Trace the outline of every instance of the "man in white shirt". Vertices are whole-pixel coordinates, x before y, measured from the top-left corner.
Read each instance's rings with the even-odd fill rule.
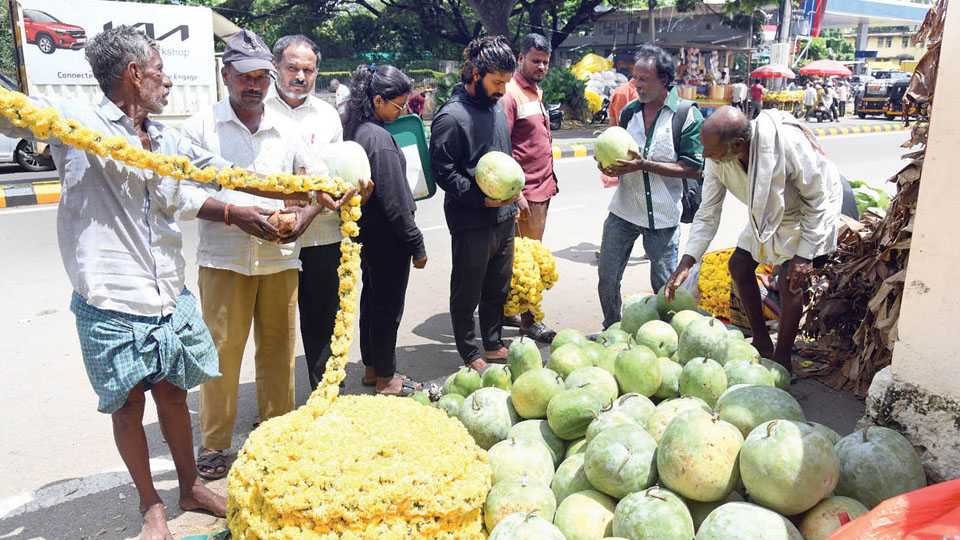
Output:
[[[805,120],[809,120],[811,116],[815,111],[818,98],[818,94],[812,83],[808,82],[804,91],[803,104],[805,108]]]
[[[667,298],[671,299],[675,290],[686,278],[690,269],[706,252],[718,229],[725,195],[728,190],[748,207],[748,222],[729,261],[730,272],[753,331],[753,344],[764,358],[771,358],[792,372],[791,356],[803,306],[802,294],[815,266],[821,265],[836,248],[842,201],[842,186],[838,169],[826,156],[810,131],[791,115],[777,110],[764,110],[755,122],[750,122],[739,110],[723,106],[704,123],[701,134],[706,162],[701,206],[692,225],[685,253],[667,284]],[[777,342],[775,348],[765,325],[755,273],[758,264],[784,265],[780,273],[781,315]]]
[[[342,115],[346,113],[351,93],[348,85],[342,84],[336,79],[331,79],[330,87],[335,93],[335,101],[338,112]]]
[[[300,329],[311,390],[317,388],[331,354],[330,344],[339,303],[339,280],[337,272],[340,258],[340,243],[342,239],[338,215],[333,212],[321,211],[300,238],[300,259],[302,266],[299,276],[298,300],[300,315]],[[297,136],[301,136],[312,154],[318,158],[328,145],[342,142],[342,127],[339,114],[334,107],[313,94],[321,54],[313,41],[302,35],[281,37],[273,46],[273,59],[278,75],[268,94],[265,104],[269,112],[291,119],[299,130]]]
[[[633,72],[639,97],[627,105],[620,114],[620,126],[626,129],[637,142],[641,153],[630,160],[620,160],[620,164],[600,169],[604,174],[621,178],[609,206],[609,213],[604,223],[598,269],[598,294],[603,314],[603,329],[621,320],[621,282],[636,241],[642,237],[644,250],[650,259],[650,284],[655,292],[665,284],[678,258],[682,204],[683,178],[699,178],[702,162],[702,148],[698,135],[704,119],[698,109],[688,102],[684,105],[672,85],[675,68],[674,59],[660,47],[646,44],[637,53]],[[674,137],[674,115],[686,114],[678,124],[680,133]]]
[[[732,103],[734,107],[746,112],[747,103],[746,99],[747,97],[748,89],[743,79],[738,79],[732,90]]]
[[[222,378],[206,383],[201,389],[199,406],[202,440],[198,461],[200,475],[212,479],[226,475],[224,451],[230,448],[237,408],[240,366],[252,322],[256,347],[256,375],[258,410],[261,422],[290,411],[295,407],[294,358],[299,247],[294,241],[314,212],[314,207],[289,209],[299,217],[293,231],[285,235],[249,233],[231,226],[234,213],[251,212],[266,216],[285,209],[285,202],[227,190],[214,191],[205,186],[186,184],[183,189],[206,191],[208,198],[204,205],[225,205],[224,222],[200,222],[198,256],[200,293],[203,315],[218,349]],[[269,47],[255,34],[245,29],[227,39],[222,76],[230,96],[214,105],[213,109],[187,119],[181,128],[181,134],[201,148],[224,155],[234,163],[262,174],[300,172],[325,175],[327,169],[307,152],[291,120],[266,108],[263,102],[272,80],[273,66]]]
[[[840,82],[836,91],[839,115],[842,119],[846,114],[846,103],[849,98],[849,88],[845,82]]]

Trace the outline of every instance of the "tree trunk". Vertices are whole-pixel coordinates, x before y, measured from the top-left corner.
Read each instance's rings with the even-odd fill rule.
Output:
[[[648,0],[648,7],[649,26],[648,39],[651,44],[654,44],[656,41],[655,16],[655,9],[657,6],[656,0]]]
[[[473,8],[484,28],[489,35],[497,35],[508,36],[509,19],[514,6],[516,2],[512,0],[468,0],[468,4]]]

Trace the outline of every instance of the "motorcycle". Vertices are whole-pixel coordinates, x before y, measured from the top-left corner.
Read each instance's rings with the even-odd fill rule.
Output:
[[[549,119],[549,123],[551,130],[557,130],[561,129],[564,113],[560,104],[548,104],[546,108],[548,112]]]
[[[608,113],[609,105],[610,103],[609,98],[604,98],[603,100],[601,109],[596,112],[593,117],[593,123],[600,124],[606,124],[609,118]]]
[[[826,108],[822,103],[818,103],[811,115],[819,122],[825,121],[829,122],[833,121],[832,115],[829,109]]]

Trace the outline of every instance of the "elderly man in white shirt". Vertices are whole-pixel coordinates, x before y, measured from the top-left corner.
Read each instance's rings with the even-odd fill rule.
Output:
[[[692,226],[685,253],[667,284],[667,297],[671,300],[675,290],[686,278],[690,269],[705,253],[718,230],[724,198],[728,190],[748,207],[748,222],[729,261],[730,272],[753,330],[753,344],[763,357],[773,359],[792,372],[791,356],[802,310],[802,293],[815,267],[825,263],[827,256],[836,249],[843,195],[840,173],[835,165],[828,159],[810,131],[791,115],[775,110],[763,111],[753,123],[733,107],[722,107],[704,123],[701,136],[707,161],[704,171],[703,199]],[[775,348],[765,325],[755,273],[758,264],[785,265],[780,273],[781,315],[777,342]]]
[[[202,386],[199,406],[202,440],[197,466],[202,477],[213,479],[226,475],[225,451],[230,448],[237,409],[240,366],[252,322],[254,331],[258,412],[261,421],[290,412],[295,406],[294,360],[298,274],[300,268],[299,245],[293,242],[315,214],[314,207],[296,207],[286,210],[284,202],[226,190],[211,192],[207,186],[184,185],[183,190],[205,190],[210,205],[225,204],[224,222],[201,221],[198,247],[199,285],[203,316],[218,348],[222,377]],[[181,127],[181,134],[199,147],[224,156],[241,166],[263,174],[304,172],[325,175],[326,167],[310,155],[298,134],[296,126],[286,117],[263,106],[273,71],[272,57],[268,47],[256,34],[245,30],[230,37],[225,46],[222,75],[230,96],[214,105],[213,109],[189,118]],[[283,236],[252,233],[231,226],[235,212],[253,212],[265,216],[281,210],[295,213],[299,217],[291,232]]]
[[[298,302],[300,313],[300,331],[311,389],[316,389],[322,376],[331,353],[330,346],[339,300],[339,288],[338,267],[341,254],[339,244],[342,239],[337,213],[324,211],[318,215],[300,238],[300,259],[302,266],[299,276]],[[314,95],[312,91],[316,82],[320,51],[313,41],[302,35],[281,37],[273,46],[273,59],[278,75],[267,96],[265,105],[270,113],[290,119],[299,131],[286,135],[290,137],[302,137],[310,152],[318,157],[329,145],[342,142],[343,132],[339,114],[333,106]]]

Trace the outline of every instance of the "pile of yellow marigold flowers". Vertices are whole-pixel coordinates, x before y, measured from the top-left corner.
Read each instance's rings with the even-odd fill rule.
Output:
[[[511,289],[504,307],[504,314],[509,317],[522,313],[529,312],[533,314],[535,321],[541,321],[544,317],[541,305],[544,291],[551,289],[558,279],[555,261],[551,253],[540,241],[528,238],[516,237],[514,247],[513,271],[511,282]]]
[[[477,446],[461,423],[442,411],[407,399],[378,396],[339,397],[339,383],[343,380],[352,337],[360,269],[360,245],[349,239],[358,235],[361,197],[355,195],[341,207],[342,231],[339,292],[340,303],[331,344],[332,356],[319,386],[302,408],[264,422],[246,441],[228,476],[228,524],[236,540],[404,540],[414,538],[448,540],[483,540],[481,506],[490,488],[491,474],[484,451]],[[63,144],[179,180],[215,181],[227,188],[246,187],[289,193],[318,189],[339,198],[349,187],[339,178],[277,174],[261,178],[241,169],[196,168],[184,156],[167,156],[140,149],[121,137],[108,138],[71,120],[63,120],[55,109],[36,107],[25,95],[0,89],[0,112],[18,126],[28,128],[41,140],[57,139]]]
[[[698,306],[717,317],[729,320],[730,296],[732,280],[728,267],[729,260],[735,249],[732,248],[709,253],[703,256],[697,282],[700,294]],[[759,265],[756,272],[772,276],[772,267],[764,265]]]

